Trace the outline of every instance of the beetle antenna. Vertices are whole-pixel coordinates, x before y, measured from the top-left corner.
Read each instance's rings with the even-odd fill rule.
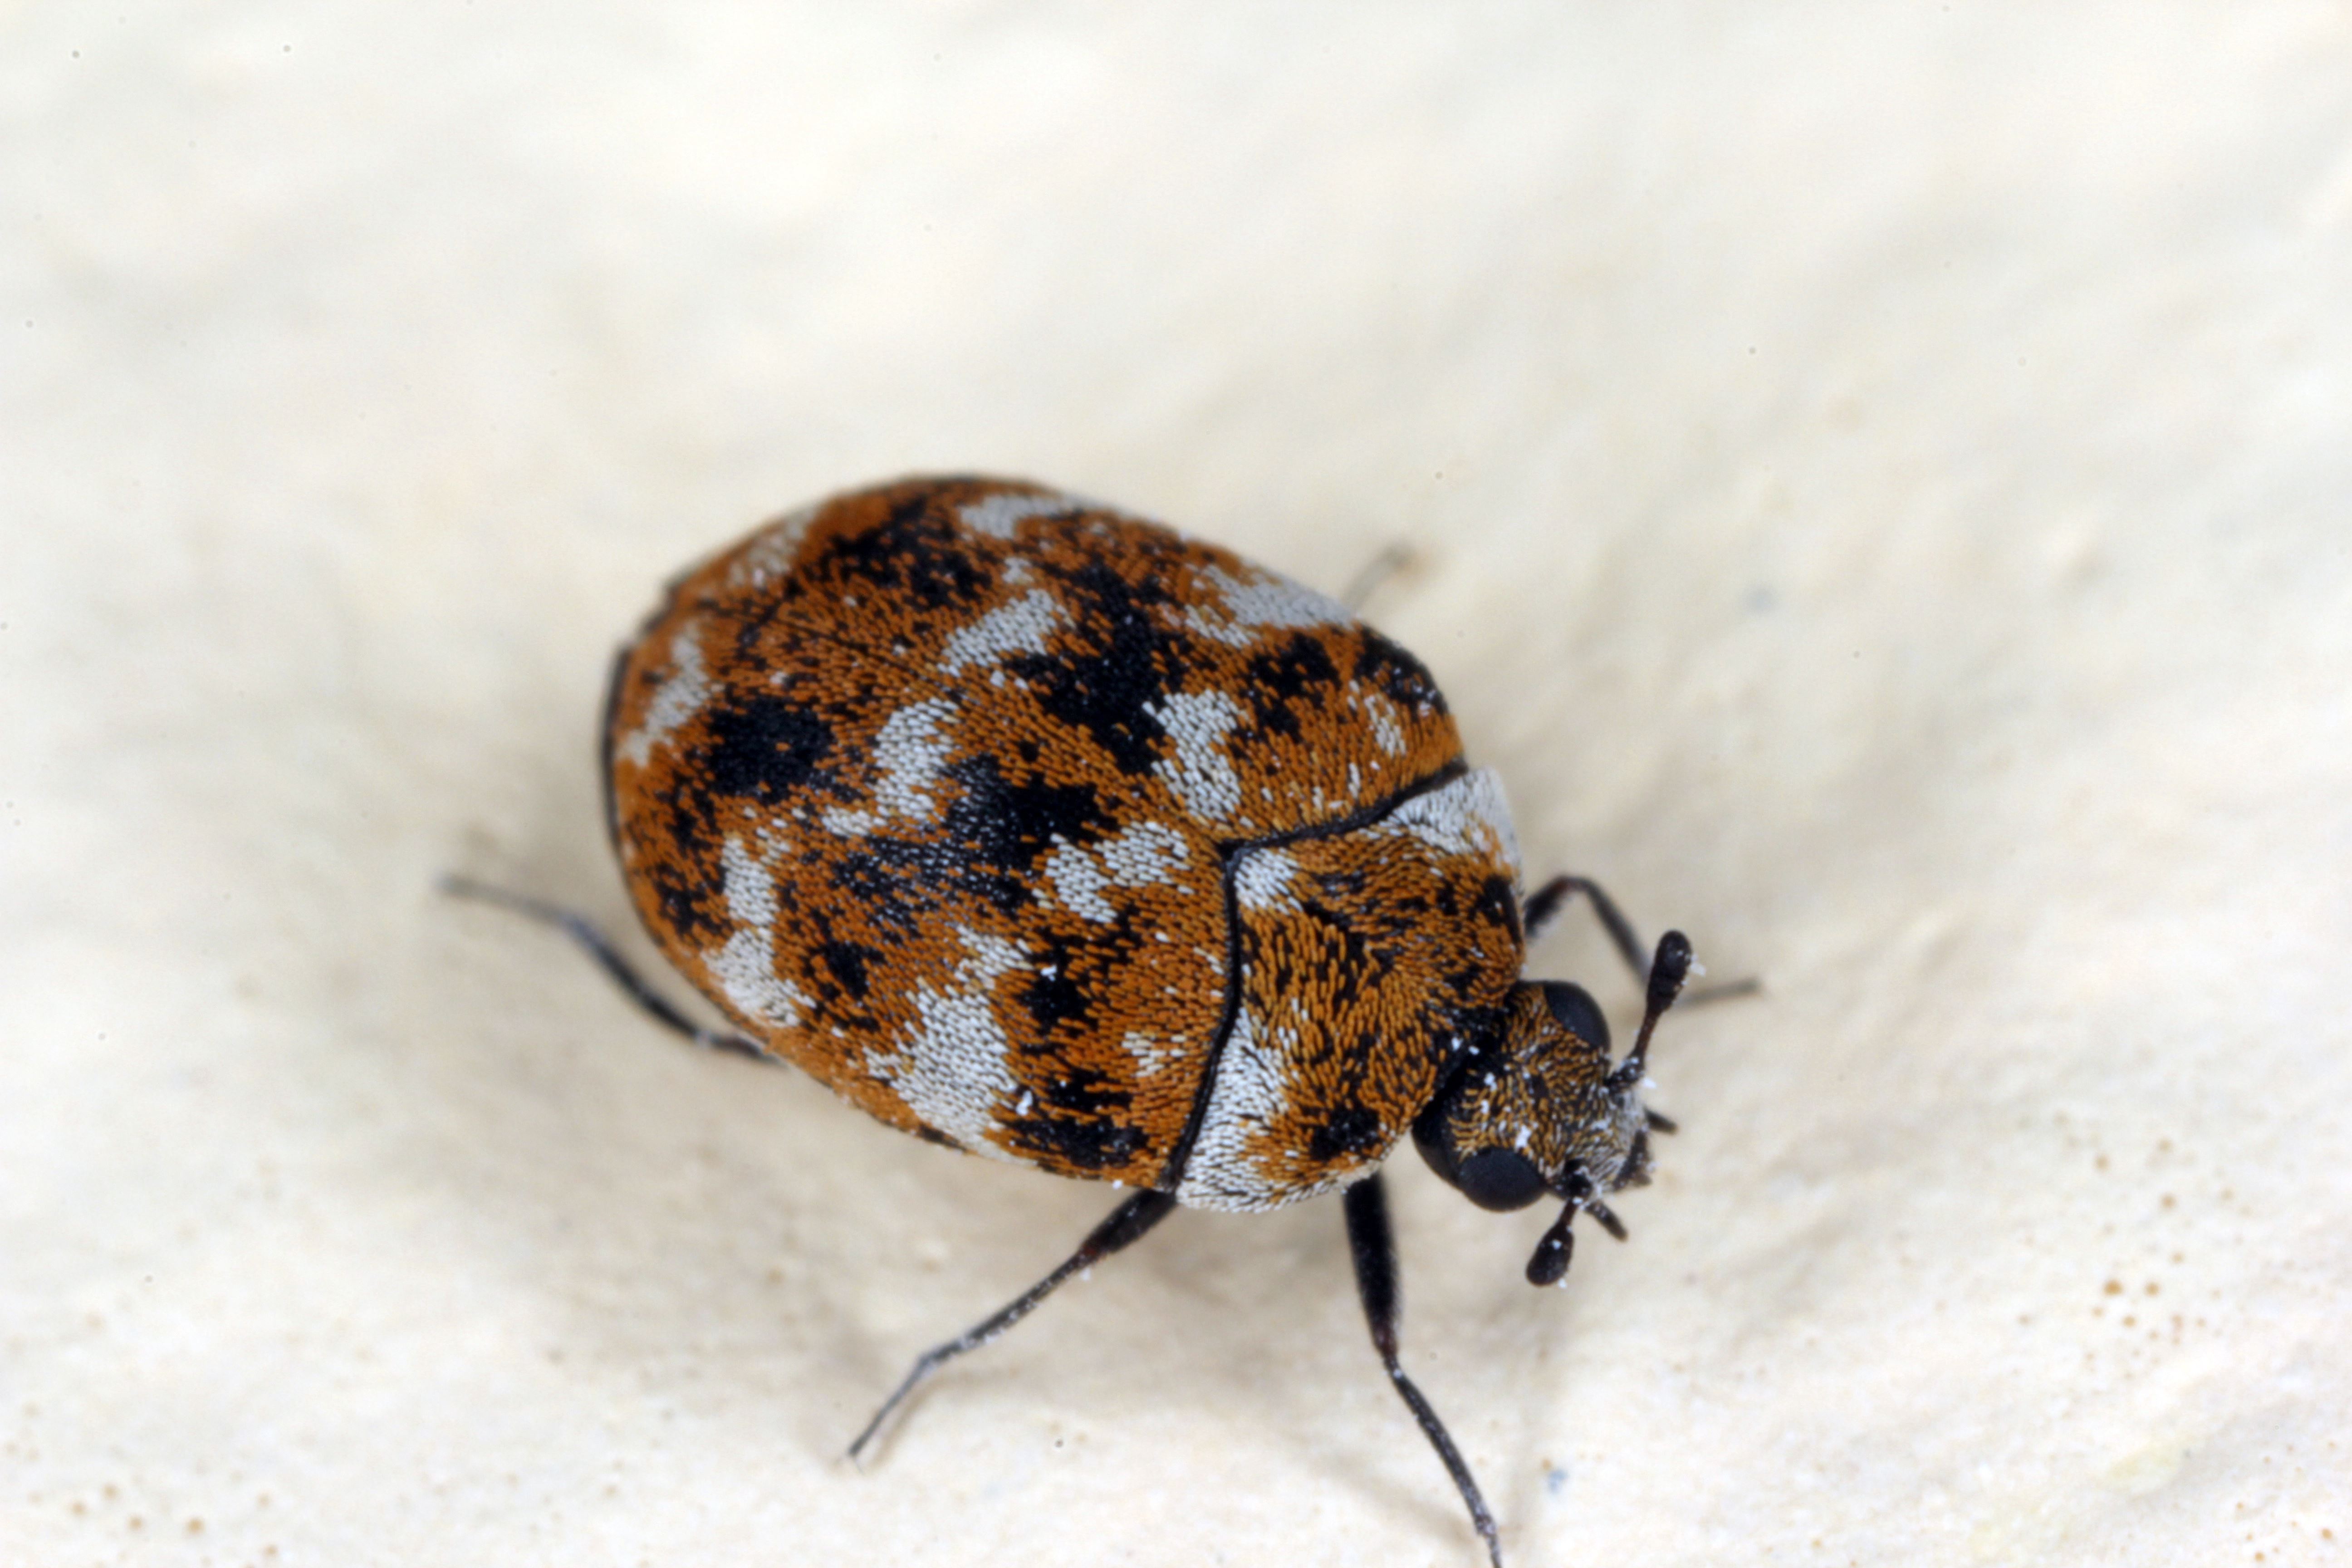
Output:
[[[1646,1070],[1646,1052],[1658,1020],[1674,1003],[1686,982],[1695,957],[1689,940],[1680,931],[1669,931],[1660,939],[1649,974],[1644,1016],[1635,1043],[1624,1060],[1610,1074],[1606,1086],[1618,1093],[1639,1082]]]
[[[1542,1237],[1526,1268],[1526,1277],[1530,1284],[1540,1287],[1559,1284],[1564,1279],[1572,1258],[1574,1237],[1570,1226],[1580,1208],[1579,1201],[1571,1198],[1559,1216]]]

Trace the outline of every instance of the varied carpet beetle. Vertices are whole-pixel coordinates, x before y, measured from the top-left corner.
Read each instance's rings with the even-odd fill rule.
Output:
[[[1523,900],[1516,837],[1496,775],[1468,767],[1445,703],[1423,664],[1331,599],[1167,528],[1041,486],[982,478],[918,478],[841,496],[774,521],[684,574],[615,664],[602,732],[608,824],[637,912],[663,953],[740,1032],[699,1029],[662,998],[579,916],[467,881],[451,885],[563,925],[658,1019],[706,1045],[798,1066],[878,1120],[940,1145],[1135,1189],[1066,1261],[996,1315],[924,1355],[850,1447],[855,1458],[928,1373],[1005,1331],[1072,1275],[1139,1238],[1177,1205],[1263,1211],[1341,1187],[1351,1254],[1376,1349],[1499,1565],[1498,1532],[1468,1468],[1398,1358],[1395,1254],[1378,1165],[1408,1133],[1437,1173],[1482,1208],[1513,1211],[1549,1196],[1565,1205],[1527,1267],[1533,1283],[1562,1279],[1579,1212],[1622,1238],[1603,1195],[1650,1178],[1649,1134],[1672,1125],[1640,1100],[1647,1043],[1692,966],[1688,942],[1669,931],[1650,958],[1599,888],[1561,877]],[[1649,989],[1639,1039],[1615,1064],[1601,1010],[1579,986],[1519,977],[1527,938],[1580,892]]]

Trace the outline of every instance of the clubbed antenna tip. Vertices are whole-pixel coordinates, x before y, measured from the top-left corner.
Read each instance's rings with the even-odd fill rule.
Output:
[[[1639,1082],[1646,1070],[1646,1053],[1657,1022],[1680,994],[1694,965],[1695,956],[1689,941],[1680,931],[1669,931],[1660,939],[1650,971],[1644,1016],[1634,1045],[1622,1062],[1609,1075],[1609,1088],[1619,1092]]]

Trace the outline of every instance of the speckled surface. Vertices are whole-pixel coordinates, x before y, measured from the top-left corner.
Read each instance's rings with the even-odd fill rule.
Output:
[[[909,1356],[1041,1273],[1108,1207],[1104,1192],[919,1146],[793,1077],[676,1047],[547,934],[433,893],[455,868],[626,919],[598,822],[592,738],[604,662],[669,573],[784,505],[916,468],[1023,472],[1160,515],[1328,591],[1398,540],[1419,555],[1369,606],[1444,683],[1474,759],[1506,778],[1530,868],[1583,870],[1768,994],[1671,1020],[1654,1100],[1683,1121],[1620,1249],[1589,1235],[1564,1294],[1518,1279],[1543,1216],[1479,1214],[1405,1157],[1395,1167],[1409,1363],[1478,1466],[1515,1564],[2336,1563],[2352,1556],[2352,17],[2327,5],[1849,8],[1337,6],[371,7],[261,4],[0,12],[0,1560],[28,1563],[1475,1563],[1475,1539],[1364,1342],[1333,1201],[1261,1216],[1183,1214],[934,1389],[865,1475],[835,1457]],[[1570,921],[1537,963],[1633,1007],[1601,942]]]

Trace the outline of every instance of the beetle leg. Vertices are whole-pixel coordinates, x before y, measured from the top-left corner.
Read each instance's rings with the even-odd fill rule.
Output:
[[[1338,596],[1339,601],[1350,615],[1360,615],[1366,601],[1392,577],[1415,561],[1415,552],[1409,544],[1398,540],[1385,547],[1361,568]]]
[[[1638,983],[1646,986],[1652,974],[1653,963],[1632,924],[1598,884],[1583,877],[1561,876],[1553,878],[1523,901],[1521,914],[1524,942],[1530,946],[1556,918],[1570,897],[1580,892],[1588,899],[1616,951],[1620,953]],[[1680,995],[1680,1005],[1686,1007],[1758,994],[1762,990],[1760,977],[1748,977],[1696,987]]]
[[[1497,1530],[1472,1474],[1433,1407],[1400,1366],[1397,1333],[1400,1307],[1395,1249],[1381,1176],[1377,1173],[1348,1188],[1343,1199],[1349,1243],[1360,1292],[1374,1345],[1391,1381],[1450,1474],[1489,1553],[1493,1568],[1503,1568]]]
[[[1130,1196],[1108,1216],[1066,1261],[1000,1310],[955,1339],[934,1347],[922,1355],[849,1447],[846,1457],[856,1462],[889,1417],[921,1383],[948,1361],[994,1341],[1030,1312],[1068,1279],[1138,1240],[1175,1207],[1175,1199],[1168,1194],[1147,1190]]]
[[[1554,920],[1570,897],[1580,893],[1588,899],[1599,921],[1639,983],[1645,983],[1649,973],[1649,956],[1631,923],[1603,889],[1590,879],[1565,875],[1553,878],[1522,903],[1522,921],[1526,942],[1531,944]]]
[[[449,873],[439,883],[442,892],[494,905],[560,930],[600,965],[638,1007],[654,1019],[698,1046],[772,1063],[776,1060],[747,1037],[700,1026],[682,1013],[633,967],[606,936],[585,916],[538,900]]]

